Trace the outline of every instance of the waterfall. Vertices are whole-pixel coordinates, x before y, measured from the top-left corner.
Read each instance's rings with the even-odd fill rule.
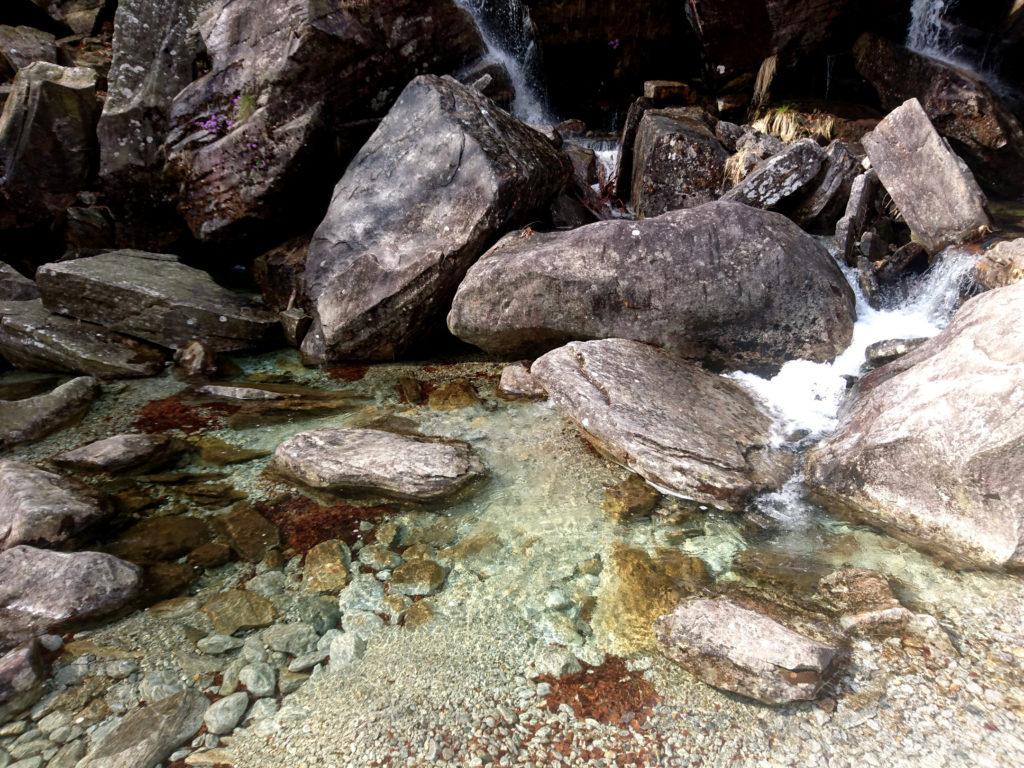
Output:
[[[918,53],[943,60],[954,57],[955,47],[945,23],[945,17],[953,0],[913,0],[911,11],[911,24],[908,32],[907,47]]]
[[[538,49],[534,35],[533,25],[523,0],[457,0],[474,18],[487,47],[489,57],[504,66],[508,72],[515,90],[515,99],[512,106],[513,114],[525,122],[537,125],[547,125],[554,122],[547,108],[543,89]]]

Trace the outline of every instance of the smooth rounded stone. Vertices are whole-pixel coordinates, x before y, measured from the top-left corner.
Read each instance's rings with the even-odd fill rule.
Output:
[[[825,158],[825,153],[814,139],[802,139],[785,147],[782,151],[757,165],[754,170],[723,196],[721,200],[740,203],[760,209],[775,210],[808,188],[821,171]]]
[[[983,253],[976,264],[974,271],[974,277],[976,281],[983,289],[988,290],[1004,287],[1024,279],[1024,237],[1010,241],[1003,241]]]
[[[83,322],[52,313],[38,300],[6,303],[0,306],[0,355],[19,369],[83,374],[108,379],[155,376],[164,370],[166,362],[165,353],[158,348],[123,335],[112,332],[97,324]]]
[[[410,436],[370,429],[327,428],[298,434],[278,445],[271,464],[274,469],[311,487],[339,491],[365,491],[401,499],[430,501],[449,497],[486,473],[483,463],[469,445],[460,442]]]
[[[367,645],[365,640],[355,634],[347,632],[333,639],[329,651],[331,667],[338,668],[350,666],[362,659],[365,654]]]
[[[173,255],[121,250],[75,260],[44,265],[37,272],[37,280],[44,304],[51,311],[101,325],[108,329],[174,349],[199,339],[218,352],[250,349],[272,341],[279,329],[275,315],[257,305],[254,300],[217,285],[207,273],[181,263]]]
[[[387,546],[380,544],[363,546],[358,553],[358,559],[360,563],[375,571],[380,571],[386,569],[393,569],[399,566],[402,562],[402,558],[398,555],[390,550]]]
[[[855,307],[852,289],[826,249],[785,217],[736,203],[717,202],[640,221],[604,221],[560,233],[519,232],[503,238],[469,270],[455,297],[447,322],[452,333],[492,354],[505,357],[539,355],[572,340],[623,338],[655,344],[690,359],[701,359],[714,367],[770,373],[791,359],[830,360],[847,348],[852,337]],[[530,370],[537,377],[536,362]]]
[[[40,654],[40,647],[35,641],[29,641],[0,656],[0,724],[4,724],[36,703],[44,691],[46,666]]]
[[[209,701],[197,691],[189,689],[133,711],[123,718],[116,726],[96,742],[77,768],[155,768],[180,746],[189,740],[200,730]]]
[[[261,636],[264,643],[270,650],[295,656],[303,655],[315,647],[319,636],[309,624],[300,623],[276,625],[262,631]]]
[[[66,543],[109,516],[112,510],[99,495],[87,485],[19,461],[0,461],[0,550],[21,544],[50,547]]]
[[[546,399],[547,394],[543,387],[530,372],[525,363],[514,363],[503,368],[499,379],[498,390],[500,396],[510,399],[541,400]]]
[[[918,100],[913,98],[891,112],[874,130],[863,137],[862,143],[880,180],[914,235],[915,239],[935,254],[947,246],[964,241],[991,229],[992,223],[987,211],[987,201],[970,170],[935,129]]]
[[[197,649],[203,653],[211,655],[219,655],[239,649],[243,646],[243,640],[228,635],[218,634],[199,639],[196,644]]]
[[[88,410],[100,392],[99,383],[92,377],[80,377],[59,386],[49,393],[14,401],[0,401],[0,450],[5,450],[19,444],[38,440],[52,433],[78,422]]]
[[[244,692],[238,692],[219,700],[208,707],[203,718],[208,732],[217,735],[223,735],[230,734],[242,720],[249,707],[249,694]]]
[[[0,302],[28,302],[39,298],[38,289],[33,281],[23,275],[7,263],[0,261]]]
[[[926,342],[925,338],[914,338],[912,339],[896,339],[880,341],[868,346],[865,352],[866,363],[873,368],[883,366],[904,356]]]
[[[43,633],[67,630],[83,622],[115,613],[130,604],[139,594],[142,580],[141,571],[135,566],[109,555],[94,552],[60,553],[20,545],[0,552],[0,647],[18,642],[26,637]]]
[[[417,559],[402,564],[393,572],[389,581],[389,590],[393,593],[409,596],[427,596],[436,593],[444,584],[446,577],[446,571],[437,563],[428,559]]]
[[[82,470],[116,473],[132,470],[147,470],[160,468],[174,460],[185,450],[185,444],[170,436],[157,434],[129,433],[100,440],[58,455],[53,460],[57,465]]]
[[[648,345],[619,339],[590,342],[574,342],[535,361],[533,371],[546,388],[553,403],[599,450],[643,477],[650,484],[664,492],[727,510],[739,510],[752,494],[778,487],[789,477],[790,457],[770,447],[771,419],[738,384]]]
[[[87,748],[85,739],[80,739],[64,744],[50,760],[46,768],[76,768],[80,760],[85,756]]]
[[[312,592],[330,594],[335,594],[345,587],[349,579],[349,568],[351,564],[351,554],[346,544],[339,540],[328,540],[315,545],[306,554],[303,564],[303,582],[306,589]]]
[[[352,611],[367,611],[376,613],[381,610],[385,592],[383,585],[371,575],[363,574],[354,574],[349,585],[339,594],[338,607],[343,614]]]
[[[725,598],[708,599],[693,598],[683,602],[671,613],[655,621],[655,634],[664,654],[707,684],[768,704],[779,704],[816,698],[835,672],[840,656],[839,650],[792,631],[768,616],[736,604]]]
[[[467,270],[497,235],[544,207],[563,187],[572,172],[568,160],[542,135],[501,110],[480,93],[450,78],[425,75],[412,79],[338,184],[329,209],[311,243],[304,278],[314,320],[301,348],[305,359],[314,362],[349,359],[391,359],[406,352],[442,322],[455,288]]]
[[[1020,440],[1024,439],[1024,282],[975,296],[957,312],[943,333],[898,360],[869,374],[860,382],[853,402],[846,407],[837,431],[808,453],[807,481],[817,499],[841,517],[872,525],[955,566],[992,568],[1024,566],[1024,474],[1021,470]]]
[[[242,629],[252,629],[264,627],[273,623],[277,614],[275,607],[267,598],[251,592],[240,590],[231,590],[212,596],[200,609],[210,620],[218,633],[231,635]]]
[[[256,698],[268,697],[275,695],[277,684],[277,670],[269,664],[262,662],[257,662],[244,667],[239,671],[238,680]]]

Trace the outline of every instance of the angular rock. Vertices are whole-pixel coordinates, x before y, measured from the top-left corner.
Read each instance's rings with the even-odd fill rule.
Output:
[[[24,546],[17,546],[0,552],[0,647],[8,647],[34,635],[66,631],[86,622],[114,613],[126,607],[137,596],[141,583],[141,573],[138,568],[112,556],[95,552],[61,553]]]
[[[865,228],[874,209],[874,205],[880,189],[878,177],[873,169],[856,177],[852,183],[851,190],[844,216],[837,222],[835,234],[836,244],[844,262],[849,266],[856,265],[857,245],[865,232]]]
[[[280,544],[280,536],[278,528],[248,504],[242,504],[228,513],[215,519],[215,524],[240,558],[253,562],[261,562],[268,552],[277,548]]]
[[[57,546],[68,542],[107,517],[112,511],[97,494],[84,484],[18,461],[0,461],[0,551],[22,544],[45,547]]]
[[[90,34],[94,32],[101,12],[108,5],[108,0],[31,0],[38,6],[46,10],[52,19],[64,23],[76,34]]]
[[[408,351],[439,323],[466,271],[497,235],[539,210],[562,188],[570,173],[567,160],[540,134],[499,110],[485,97],[449,78],[426,76],[413,79],[336,187],[332,204],[311,242],[306,272],[306,288],[314,320],[301,349],[306,360],[318,362],[348,358],[389,359]]]
[[[785,148],[785,144],[775,136],[754,130],[747,130],[736,142],[736,151],[728,159],[725,171],[724,187],[729,190],[741,182],[763,161],[782,152]]]
[[[0,302],[17,302],[34,300],[39,298],[38,289],[33,281],[25,277],[12,267],[0,261]]]
[[[35,703],[43,693],[43,685],[45,681],[45,665],[40,654],[41,647],[36,641],[32,640],[0,656],[0,725],[4,724]]]
[[[337,593],[347,585],[349,577],[349,567],[351,563],[351,555],[346,544],[338,540],[328,540],[318,544],[307,552],[303,565],[303,576],[305,589],[319,593]]]
[[[54,35],[28,26],[12,26],[0,25],[0,77],[12,77],[21,69],[37,61],[47,62],[53,64],[57,64],[57,52]]]
[[[143,342],[109,331],[100,325],[78,321],[49,312],[39,300],[0,305],[0,355],[20,369],[84,374],[103,379],[155,376],[164,369],[167,360],[161,350]]]
[[[188,689],[160,701],[134,710],[126,716],[96,744],[76,768],[157,768],[180,746],[194,737],[202,726],[209,701],[198,691]]]
[[[172,437],[159,434],[127,433],[93,442],[81,447],[61,454],[53,459],[56,464],[80,470],[116,473],[132,470],[154,469],[159,468],[176,459],[184,450],[184,444]]]
[[[521,362],[504,367],[501,374],[498,387],[498,393],[503,397],[511,399],[543,399],[547,398],[547,393],[531,374],[528,367]]]
[[[241,721],[249,707],[249,694],[245,692],[238,692],[222,698],[208,707],[203,718],[208,732],[217,735],[226,735],[231,733]]]
[[[451,72],[479,57],[483,50],[481,37],[468,13],[454,0],[391,0],[371,3],[340,1],[281,0],[261,8],[231,0],[215,0],[202,11],[197,24],[212,70],[183,89],[174,99],[171,115],[174,128],[166,146],[170,168],[183,182],[179,208],[196,237],[203,240],[222,240],[299,230],[322,205],[347,161],[372,130],[374,123],[411,78],[425,72]]]
[[[469,445],[461,442],[402,435],[371,429],[326,428],[298,434],[279,445],[270,464],[274,469],[311,487],[339,491],[363,491],[395,498],[427,501],[449,497],[485,474],[485,466]]]
[[[276,616],[274,605],[266,598],[253,592],[238,590],[230,590],[215,595],[202,606],[201,611],[208,616],[217,632],[227,635],[233,635],[237,630],[260,628],[272,624]]]
[[[527,357],[545,352],[568,341],[601,338],[627,338],[657,344],[688,358],[704,360],[717,367],[774,370],[790,359],[830,360],[846,348],[852,335],[854,300],[848,283],[826,250],[783,216],[732,203],[718,202],[638,222],[604,221],[564,233],[520,233],[504,238],[471,269],[456,295],[448,322],[453,334],[495,355]]]
[[[709,599],[698,598],[684,601],[672,613],[657,619],[655,632],[664,654],[707,684],[768,704],[774,705],[815,698],[833,673],[840,657],[839,650],[792,631],[768,616],[736,604],[726,598]]]
[[[1008,286],[1024,279],[1024,238],[1001,242],[994,247],[984,252],[975,266],[974,275],[975,279],[982,288],[986,290]]]
[[[791,213],[791,217],[806,230],[830,234],[834,233],[836,224],[845,213],[854,181],[861,172],[860,164],[843,141],[833,141],[826,150],[821,171],[813,183]]]
[[[94,172],[96,153],[95,127],[99,109],[96,97],[96,72],[86,68],[67,68],[43,62],[37,62],[19,70],[14,82],[14,89],[0,116],[0,216],[0,227],[22,226],[40,222],[70,205],[78,191],[86,187]]]
[[[957,566],[986,568],[1018,567],[1024,564],[1024,467],[1019,446],[1024,430],[1024,282],[985,293],[964,304],[941,335],[863,379],[836,432],[809,453],[807,469],[808,482],[820,500],[841,516],[871,525]]]
[[[87,377],[80,377],[59,386],[50,393],[15,401],[0,401],[0,451],[21,443],[35,441],[74,423],[82,418],[98,395],[100,388],[97,380]]]
[[[553,403],[601,451],[638,474],[661,491],[727,510],[739,510],[751,494],[781,485],[790,462],[770,446],[771,420],[739,385],[648,345],[619,339],[590,342],[574,342],[535,361],[532,371],[546,388]]]
[[[632,203],[638,219],[657,216],[668,211],[698,206],[716,199],[722,186],[728,154],[708,126],[709,120],[688,114],[689,110],[647,110],[640,122],[634,148],[632,191]]]
[[[986,199],[970,170],[936,131],[917,99],[911,99],[892,112],[870,133],[864,136],[863,144],[882,184],[890,195],[917,240],[934,254],[947,246],[975,236],[991,228]]]
[[[175,256],[127,250],[120,250],[72,261],[43,265],[36,274],[44,304],[52,311],[101,325],[112,330],[175,349],[199,339],[216,351],[233,351],[256,347],[271,342],[279,330],[276,317],[249,298],[217,285],[206,272],[181,264]]]
[[[722,196],[722,200],[741,203],[757,208],[769,210],[778,210],[806,190],[817,177],[823,166],[825,156],[820,146],[812,139],[802,139],[789,145],[779,153],[761,163],[740,182]]]

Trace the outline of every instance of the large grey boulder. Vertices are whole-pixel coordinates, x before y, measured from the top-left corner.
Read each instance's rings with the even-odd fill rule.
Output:
[[[642,118],[636,135],[632,168],[632,203],[637,216],[643,218],[656,216],[671,210],[694,207],[717,199],[722,186],[728,154],[713,132],[714,120],[703,119],[699,110],[647,110]]]
[[[97,153],[95,127],[99,112],[96,96],[96,73],[93,69],[61,67],[55,64],[36,62],[20,70],[15,78],[13,91],[6,101],[0,120],[0,228],[34,224],[67,207],[93,177]]]
[[[742,203],[754,207],[769,210],[777,210],[806,190],[817,177],[824,163],[824,152],[813,139],[802,139],[787,146],[779,153],[762,162],[740,182],[722,196],[723,200]]]
[[[52,547],[66,543],[106,518],[111,510],[98,495],[82,483],[19,461],[0,461],[0,551],[22,544],[45,547]]]
[[[154,468],[167,464],[183,452],[184,446],[178,439],[162,434],[126,433],[96,441],[58,455],[52,460],[58,465],[78,470],[116,473],[147,468]]]
[[[176,256],[128,250],[121,250],[75,260],[44,265],[37,271],[37,280],[44,304],[51,311],[101,325],[108,329],[174,349],[183,347],[193,340],[200,340],[216,351],[232,351],[258,347],[274,340],[279,330],[276,316],[258,305],[254,298],[228,290],[216,284],[207,273],[180,263]]]
[[[25,277],[8,264],[0,262],[0,302],[21,301],[28,301],[39,297],[38,289],[33,281]]]
[[[771,419],[737,383],[711,373],[649,345],[620,339],[586,342],[575,342],[535,360],[530,372],[547,391],[551,401],[599,450],[637,473],[661,491],[727,510],[739,511],[750,494],[779,486],[785,480],[790,462],[770,445]]]
[[[480,94],[448,77],[422,76],[412,81],[337,185],[331,205],[310,246],[305,278],[314,323],[302,346],[305,359],[316,362],[349,358],[389,359],[408,351],[439,324],[464,273],[500,233],[538,211],[563,187],[571,171],[566,159],[540,134],[509,116]]]
[[[863,137],[862,142],[883,186],[892,198],[916,239],[930,251],[936,253],[945,247],[975,236],[992,226],[986,207],[987,201],[970,170],[935,129],[917,99],[911,99],[893,111],[871,132]]]
[[[13,77],[16,72],[36,61],[41,61],[57,64],[57,52],[54,35],[26,26],[14,26],[0,25],[0,77]]]
[[[775,705],[816,698],[833,673],[840,658],[839,649],[793,631],[769,616],[735,603],[727,598],[721,597],[715,599],[691,598],[680,604],[672,613],[657,619],[654,631],[664,654],[707,684],[768,704]]]
[[[166,360],[165,354],[159,349],[143,342],[108,330],[99,325],[80,321],[51,313],[38,301],[0,302],[0,355],[16,367],[29,370],[77,373],[105,379],[155,376],[163,370]]]
[[[832,359],[850,344],[855,308],[851,288],[826,250],[785,217],[734,203],[717,202],[640,221],[604,221],[564,233],[540,234],[527,231],[505,237],[470,270],[456,295],[448,322],[453,334],[491,353],[511,357],[532,357],[572,340],[628,338],[662,346],[681,355],[730,369],[771,370],[794,358],[822,361]]]
[[[486,470],[476,453],[466,444],[460,442],[402,435],[371,429],[325,428],[295,435],[278,446],[270,463],[273,469],[310,487],[339,491],[362,491],[396,498],[428,501],[450,496],[482,476]]]
[[[79,377],[61,385],[49,393],[20,400],[0,401],[0,451],[18,444],[37,440],[74,423],[83,417],[100,391],[99,383],[91,377]]]
[[[36,635],[64,631],[124,609],[138,595],[142,580],[140,571],[137,567],[110,555],[93,552],[63,553],[26,546],[17,546],[0,552],[0,649],[12,646]]]
[[[1024,566],[1024,453],[1019,449],[1024,435],[1024,282],[977,296],[962,307],[944,333],[863,379],[856,398],[845,412],[838,430],[809,454],[806,479],[820,499],[841,516],[869,524],[956,565],[987,568]]]
[[[134,710],[120,720],[118,724],[98,741],[90,752],[78,763],[77,768],[157,768],[180,746],[194,737],[203,725],[203,718],[209,703],[207,698],[194,689],[187,689],[162,700]]]
[[[167,143],[168,164],[183,185],[179,208],[196,237],[205,240],[224,240],[269,233],[278,237],[282,228],[299,229],[322,207],[348,160],[410,78],[425,72],[451,72],[480,57],[484,45],[471,17],[456,0],[383,0],[371,3],[346,0],[283,0],[261,4],[214,0],[201,13],[196,24],[211,65],[210,71],[183,89],[174,99],[171,115],[173,128]]]

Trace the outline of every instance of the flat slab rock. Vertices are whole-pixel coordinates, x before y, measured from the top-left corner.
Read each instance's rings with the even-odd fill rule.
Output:
[[[44,304],[51,311],[103,326],[111,330],[175,349],[199,339],[216,351],[234,351],[257,347],[274,340],[279,330],[277,316],[258,305],[253,297],[231,291],[216,284],[207,273],[180,263],[175,256],[131,250],[120,250],[75,260],[44,265],[37,271],[37,280]]]
[[[684,601],[671,613],[655,621],[655,635],[664,654],[707,684],[768,704],[779,704],[816,698],[822,686],[830,677],[839,658],[838,650],[795,632],[767,616],[723,598],[711,599],[698,598]]]
[[[0,401],[0,449],[5,449],[22,443],[34,441],[76,422],[85,414],[100,391],[98,382],[90,377],[80,377],[59,386],[49,393],[16,401]]]
[[[0,550],[23,544],[42,546],[56,546],[72,540],[75,536],[107,517],[110,510],[100,497],[85,484],[19,461],[0,461]]]
[[[54,462],[62,466],[87,471],[120,472],[143,468],[155,468],[170,461],[185,449],[180,441],[166,435],[138,433],[128,433],[96,441],[75,449],[65,452],[54,458]]]
[[[938,336],[861,380],[854,400],[846,408],[838,430],[808,453],[807,482],[819,499],[837,515],[873,526],[959,567],[1018,568],[1024,565],[1024,408],[1024,282],[976,296],[958,311],[949,326]]]
[[[738,510],[752,493],[778,487],[784,480],[790,463],[786,455],[770,448],[771,419],[738,384],[646,344],[620,339],[571,343],[536,360],[531,370],[555,404],[598,448],[664,492],[728,510]]]
[[[311,487],[341,491],[366,491],[400,499],[433,500],[450,496],[486,473],[485,467],[474,451],[466,443],[402,435],[371,429],[328,428],[298,434],[281,444],[274,453],[272,465],[276,470]]]
[[[25,301],[39,298],[39,293],[35,283],[22,275],[8,264],[0,262],[0,301]]]
[[[17,546],[0,552],[0,648],[8,647],[35,635],[66,630],[86,621],[112,614],[125,607],[137,596],[141,586],[141,571],[136,567],[110,555],[94,552],[62,553],[25,546]]]

